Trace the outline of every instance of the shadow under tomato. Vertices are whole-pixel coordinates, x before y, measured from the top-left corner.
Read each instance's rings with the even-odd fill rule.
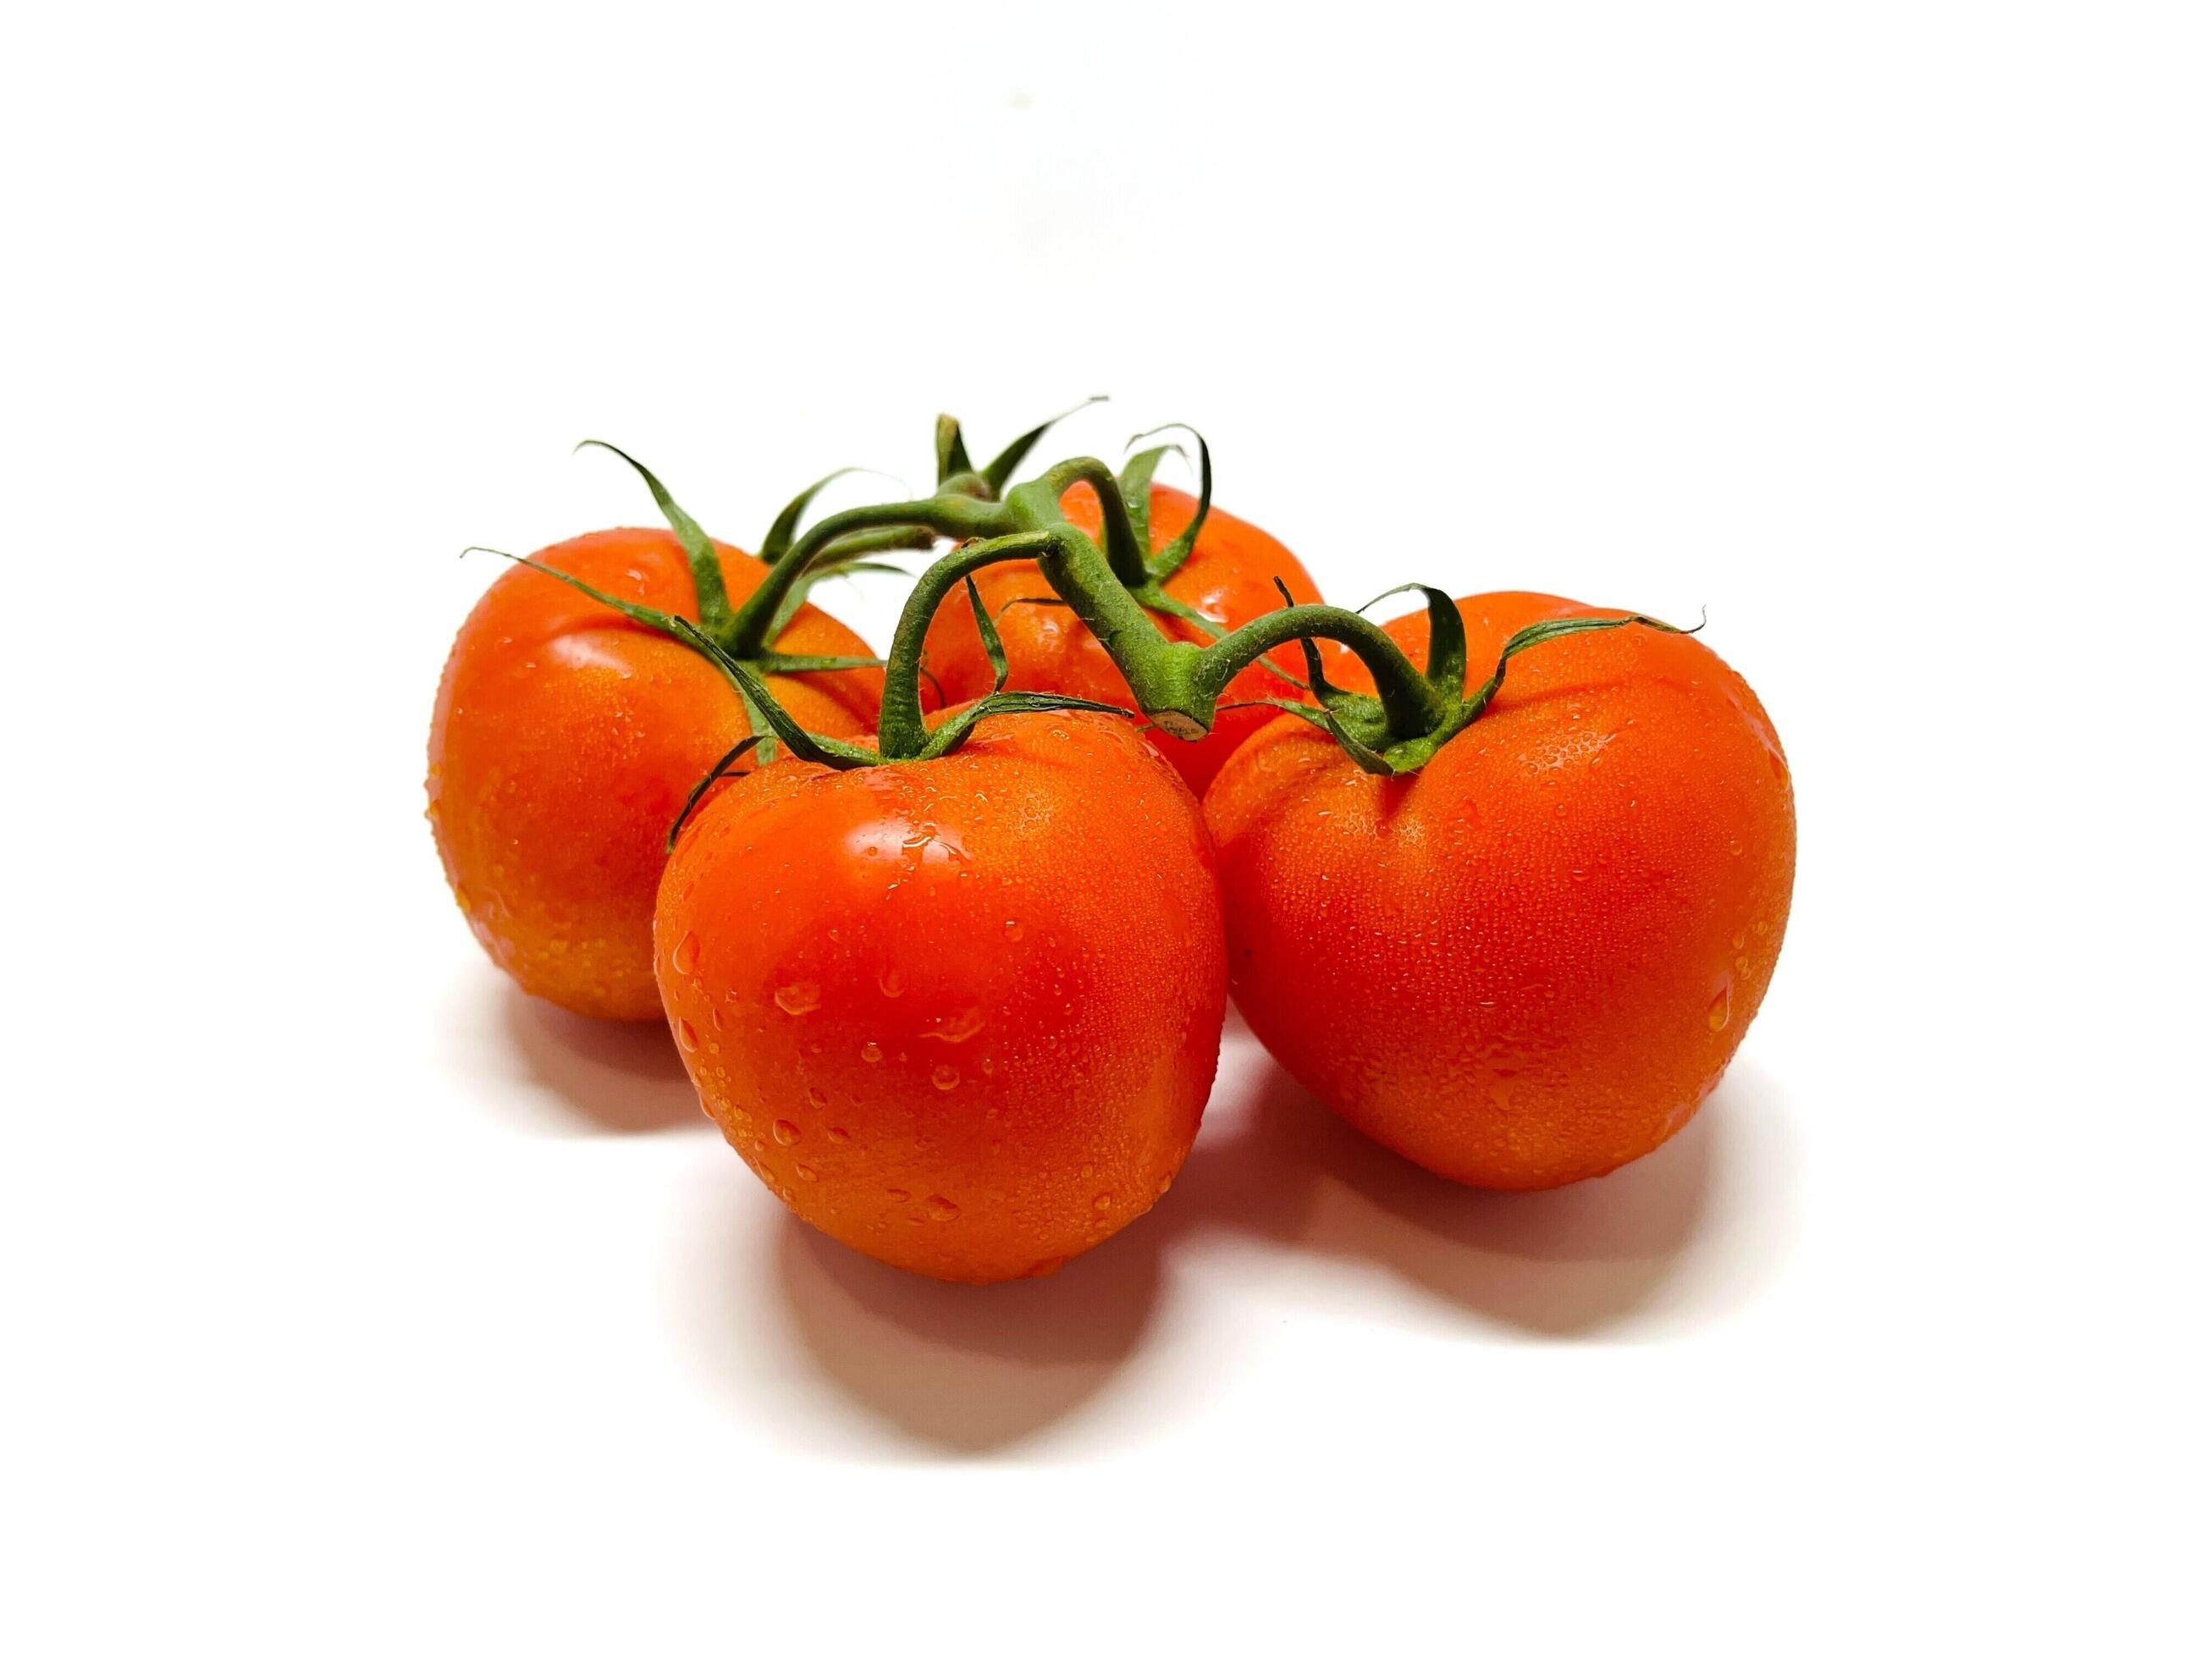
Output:
[[[505,1020],[509,1037],[532,1081],[591,1132],[632,1134],[708,1126],[667,1028],[662,1022],[611,1022],[576,1015],[509,986],[505,992]]]
[[[1171,1197],[1188,1225],[1220,1224],[1252,1231],[1295,1249],[1373,1265],[1471,1314],[1533,1334],[1565,1336],[1595,1334],[1637,1313],[1665,1287],[1701,1233],[1719,1145],[1734,1114],[1726,1082],[1686,1127],[1660,1149],[1611,1176],[1543,1193],[1494,1193],[1468,1188],[1433,1175],[1359,1134],[1282,1072],[1269,1067],[1244,1103],[1222,1103],[1224,1133],[1203,1139]]]
[[[1042,1431],[1096,1395],[1143,1346],[1173,1254],[1225,1234],[1243,1233],[1343,1263],[1382,1270],[1476,1324],[1543,1338],[1592,1339],[1633,1324],[1663,1302],[1678,1324],[1719,1316],[1749,1291],[1751,1275],[1686,1271],[1722,1231],[1744,1231],[1735,1254],[1769,1267],[1787,1192],[1747,1185],[1735,1196],[1757,1208],[1721,1218],[1712,1200],[1717,1174],[1732,1165],[1745,1123],[1770,1115],[1758,1074],[1735,1068],[1687,1127],[1656,1152],[1608,1176],[1540,1194],[1483,1193],[1442,1179],[1365,1139],[1272,1064],[1238,1069],[1251,1079],[1241,1091],[1216,1094],[1197,1145],[1171,1191],[1154,1212],[1049,1279],[984,1288],[936,1283],[878,1264],[789,1218],[779,1239],[781,1290],[790,1319],[825,1378],[856,1405],[915,1440],[960,1454],[986,1454]],[[1230,1042],[1252,1042],[1232,1020]]]
[[[985,1287],[940,1283],[883,1265],[788,1217],[778,1241],[781,1288],[793,1325],[823,1375],[855,1403],[908,1437],[945,1450],[975,1455],[1005,1448],[1052,1425],[1097,1391],[1139,1346],[1160,1288],[1162,1229],[1146,1217],[1049,1277]]]

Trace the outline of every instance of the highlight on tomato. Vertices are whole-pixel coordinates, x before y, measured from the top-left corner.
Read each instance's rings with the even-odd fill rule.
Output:
[[[1350,693],[1324,689],[1324,713],[1279,719],[1239,750],[1214,781],[1204,802],[1224,884],[1232,994],[1252,1030],[1294,1077],[1355,1127],[1432,1171],[1480,1188],[1539,1189],[1605,1174],[1651,1151],[1682,1128],[1717,1085],[1766,994],[1785,932],[1794,876],[1796,832],[1791,775],[1777,732],[1748,684],[1700,641],[1655,623],[1547,595],[1504,592],[1443,603],[1387,625],[1391,639],[1475,707],[1401,769],[1383,763],[1382,739],[1348,728],[1374,708]],[[1498,668],[1479,686],[1466,665],[1496,660]],[[1356,661],[1344,671],[1354,687],[1367,677]]]
[[[688,791],[723,752],[754,729],[739,690],[684,630],[692,624],[726,636],[768,574],[764,562],[707,536],[647,471],[635,462],[672,527],[600,531],[549,547],[496,580],[460,629],[441,675],[428,742],[428,817],[453,896],[485,951],[526,992],[581,1014],[631,1021],[660,1017],[649,939],[668,831]],[[858,635],[805,601],[803,584],[766,619],[769,647],[745,657],[789,706],[820,731],[851,736],[869,730],[881,685],[880,666]],[[811,490],[787,507],[769,539],[787,541]],[[855,563],[833,556],[819,563],[817,576]]]

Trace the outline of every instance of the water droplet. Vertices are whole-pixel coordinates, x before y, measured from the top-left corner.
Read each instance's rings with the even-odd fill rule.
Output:
[[[886,1195],[892,1202],[903,1203],[910,1200],[910,1194],[905,1189],[893,1188],[886,1189]]]
[[[819,985],[812,981],[800,981],[777,988],[774,994],[775,1004],[786,1013],[794,1016],[803,1015],[815,1010],[820,1005],[821,994]]]
[[[981,1006],[969,1007],[934,1030],[924,1035],[948,1044],[956,1045],[967,1042],[979,1033],[986,1022]]]
[[[1095,1166],[1090,1164],[1086,1164],[1082,1166],[1079,1173],[1081,1177],[1087,1179],[1093,1176],[1095,1172]]]
[[[1113,1198],[1111,1193],[1099,1193],[1093,1200],[1094,1210],[1102,1212],[1109,1211],[1113,1206]]]
[[[1023,937],[1025,930],[1024,925],[1018,920],[1008,919],[1004,925],[1005,936],[1009,942],[1018,942]]]
[[[1745,850],[1741,841],[1731,838],[1729,847],[1729,851],[1731,857],[1741,858]]]
[[[1747,935],[1745,932],[1739,930],[1734,936],[1732,941],[1733,949],[1740,951],[1744,949],[1747,943]]]
[[[778,1144],[788,1146],[794,1144],[801,1139],[801,1132],[798,1126],[789,1120],[779,1118],[772,1125],[772,1134]]]
[[[953,1201],[941,1195],[932,1194],[925,1202],[924,1207],[929,1219],[946,1223],[958,1215],[960,1207]]]
[[[674,1032],[680,1047],[687,1052],[696,1052],[700,1047],[700,1038],[697,1030],[688,1020],[680,1018],[675,1023]]]
[[[985,1076],[994,1075],[995,1069],[994,1060],[987,1055],[980,1060],[980,1069]]]
[[[1157,1190],[1157,1196],[1164,1197],[1169,1192],[1174,1178],[1172,1175],[1161,1179]]]
[[[802,1163],[795,1165],[796,1172],[801,1179],[811,1182],[819,1180],[818,1171],[811,1166]]]
[[[1064,1255],[1045,1258],[1040,1261],[1030,1268],[1027,1276],[1032,1278],[1040,1278],[1052,1275],[1060,1270],[1065,1264],[1067,1259]]]
[[[948,1064],[940,1064],[933,1070],[932,1080],[935,1087],[940,1091],[950,1091],[957,1087],[960,1080],[960,1074],[957,1068]]]
[[[1751,963],[1748,956],[1740,955],[1735,958],[1735,966],[1738,975],[1748,975],[1751,971]]]
[[[1731,1013],[1730,988],[1724,985],[1711,1003],[1707,1011],[1706,1022],[1710,1030],[1716,1032],[1724,1030],[1729,1023]]]
[[[828,1099],[827,1092],[817,1085],[811,1085],[807,1091],[810,1101],[817,1107],[826,1105]]]
[[[690,975],[696,969],[701,949],[700,940],[695,932],[686,931],[671,955],[671,965],[676,973],[682,975]]]
[[[884,997],[895,999],[902,995],[905,988],[902,975],[896,968],[886,967],[879,972],[878,978],[878,989]]]
[[[840,1127],[832,1126],[827,1132],[829,1140],[833,1144],[842,1145],[848,1143],[851,1138],[848,1131]]]
[[[865,1062],[872,1065],[880,1063],[884,1054],[879,1044],[872,1040],[863,1043],[860,1056]]]

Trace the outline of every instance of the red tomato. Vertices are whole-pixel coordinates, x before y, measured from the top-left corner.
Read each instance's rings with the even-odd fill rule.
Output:
[[[496,580],[459,631],[441,678],[429,743],[428,815],[449,883],[479,942],[524,990],[584,1014],[641,1021],[661,1012],[652,973],[650,926],[668,830],[691,787],[749,730],[743,708],[720,672],[689,647],[634,623],[548,574],[516,567]],[[696,619],[691,574],[678,540],[665,529],[622,529],[591,533],[544,550],[537,558],[617,597]],[[806,726],[833,736],[857,736],[873,729],[881,672],[855,670],[771,679],[774,690]],[[869,648],[844,626],[808,605],[776,643],[788,653],[866,656]],[[766,568],[739,550],[716,544],[733,603],[759,585]]]
[[[683,835],[659,892],[656,964],[669,1018],[707,1111],[754,1170],[805,1221],[877,1259],[932,1277],[981,1283],[1049,1272],[1142,1214],[1164,1193],[1192,1144],[1214,1073],[1224,1008],[1224,943],[1212,857],[1197,805],[1155,751],[1118,717],[1073,713],[990,716],[950,756],[844,771],[786,759],[712,792]]]
[[[1482,1188],[1541,1188],[1603,1174],[1656,1147],[1685,1124],[1717,1082],[1766,993],[1789,914],[1796,844],[1791,781],[1778,738],[1749,686],[1698,639],[1634,627],[1554,639],[1516,657],[1491,708],[1416,774],[1391,779],[1363,773],[1327,734],[1286,715],[1250,741],[1218,775],[1205,805],[1220,858],[1234,995],[1255,1033],[1297,1079],[1360,1129],[1436,1172]],[[1458,602],[1469,639],[1470,684],[1487,678],[1510,633],[1543,617],[1605,613],[1544,594],[1494,593]],[[1388,628],[1417,664],[1425,661],[1427,623],[1418,615]],[[1340,678],[1363,691],[1372,683],[1349,661]]]
[[[1033,562],[1019,562],[986,568],[974,580],[1002,635],[1010,668],[1009,690],[1059,692],[1133,708],[1134,701],[1106,651],[1067,609],[1057,605],[1011,604],[1019,599],[1052,598],[1052,591]],[[1212,507],[1188,561],[1165,583],[1166,591],[1229,630],[1285,603],[1273,583],[1279,577],[1297,603],[1319,602],[1319,592],[1296,556],[1265,532]],[[926,636],[924,662],[948,704],[980,698],[993,689],[994,672],[964,592],[955,592],[939,609]],[[1226,757],[1276,714],[1262,708],[1224,710],[1206,738],[1188,742],[1159,732],[1152,738],[1195,792],[1202,793]],[[1157,483],[1151,493],[1151,532],[1155,546],[1164,546],[1187,527],[1195,510],[1195,497]],[[1223,695],[1224,702],[1298,696],[1297,688],[1255,664],[1236,678]],[[1101,528],[1097,497],[1088,484],[1077,484],[1062,497],[1062,509],[1075,525],[1096,537]],[[1202,644],[1211,636],[1186,620],[1155,611],[1153,617],[1169,636]],[[1294,643],[1271,653],[1279,666],[1303,681],[1305,667]]]

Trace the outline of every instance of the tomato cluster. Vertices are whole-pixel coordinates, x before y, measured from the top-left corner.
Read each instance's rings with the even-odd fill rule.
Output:
[[[1190,1149],[1214,1073],[1227,996],[1296,1079],[1363,1132],[1439,1174],[1477,1187],[1534,1189],[1604,1175],[1665,1142],[1711,1093],[1766,992],[1787,921],[1796,855],[1792,781],[1774,729],[1749,687],[1699,640],[1648,618],[1526,592],[1446,598],[1383,628],[1322,605],[1304,567],[1276,540],[1210,507],[1211,466],[1197,498],[1152,483],[1154,450],[1116,477],[1085,459],[1010,484],[1036,432],[981,469],[941,425],[938,492],[923,501],[848,510],[797,537],[797,503],[757,559],[704,538],[649,475],[672,528],[581,536],[501,574],[460,633],[441,683],[430,744],[430,815],[450,883],[479,940],[525,989],[590,1015],[666,1018],[708,1114],[760,1177],[805,1219],[867,1255],[923,1274],[981,1283],[1052,1272],[1159,1201]],[[867,550],[955,542],[919,579],[886,662],[804,599],[811,580]]]

